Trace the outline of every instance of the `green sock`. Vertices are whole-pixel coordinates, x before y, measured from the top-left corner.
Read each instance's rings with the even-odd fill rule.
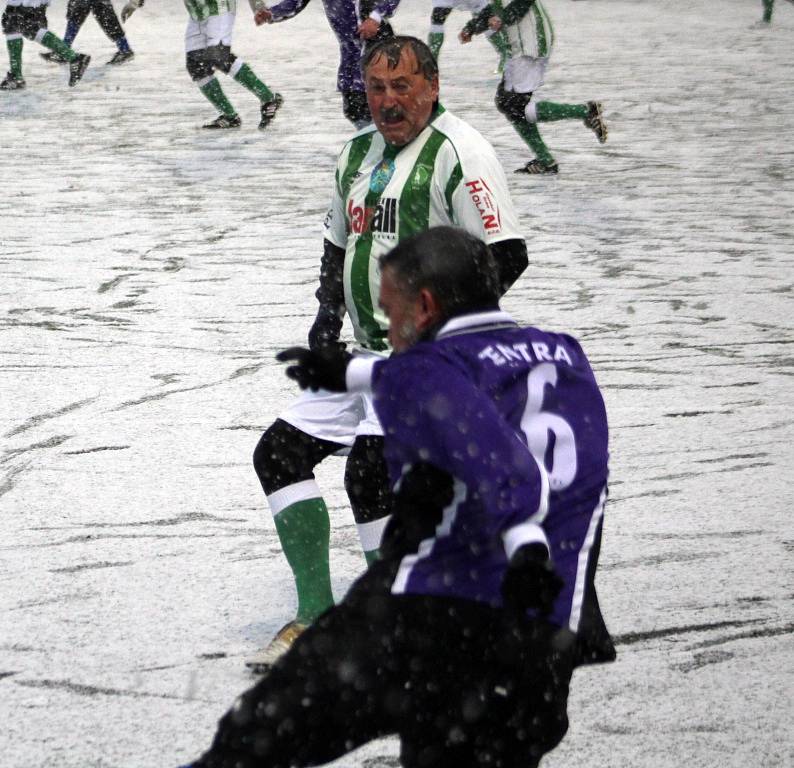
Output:
[[[40,42],[43,46],[57,53],[69,62],[74,61],[78,54],[68,45],[62,40],[47,30]]]
[[[428,38],[428,46],[432,53],[435,60],[438,61],[440,52],[444,39],[444,32],[430,32]]]
[[[543,141],[537,128],[536,124],[525,121],[518,123],[512,123],[512,125],[526,143],[534,152],[537,158],[545,165],[551,165],[556,161]]]
[[[379,549],[364,551],[367,566],[371,566],[373,562],[379,559],[380,555]]]
[[[763,21],[769,23],[771,22],[774,0],[763,0],[763,9],[764,7],[763,16]]]
[[[250,67],[246,63],[242,65],[234,76],[234,79],[258,97],[261,102],[271,101],[274,97],[273,92],[258,78]]]
[[[221,112],[228,117],[232,117],[236,116],[236,111],[225,95],[217,79],[213,77],[209,82],[199,88],[208,100]]]
[[[308,624],[325,610],[333,605],[329,561],[330,524],[327,508],[322,498],[316,498],[297,502],[286,507],[275,515],[274,519],[282,547],[293,573],[298,597],[297,619]]]
[[[539,122],[553,121],[571,119],[579,119],[584,120],[587,116],[588,107],[583,104],[562,104],[546,101],[536,102],[537,118]]]
[[[9,54],[10,68],[10,72],[16,79],[22,79],[22,60],[23,38],[16,38],[14,39],[7,39],[7,46]]]

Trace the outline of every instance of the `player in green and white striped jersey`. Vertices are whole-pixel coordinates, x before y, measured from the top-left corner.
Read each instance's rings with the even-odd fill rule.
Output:
[[[186,69],[203,94],[221,113],[216,119],[202,126],[208,129],[225,129],[236,128],[241,125],[241,119],[223,91],[215,75],[217,69],[229,75],[260,99],[260,116],[259,129],[264,130],[274,118],[283,101],[279,93],[274,93],[258,78],[249,65],[231,51],[231,42],[237,7],[237,0],[183,0],[190,17],[185,34]],[[122,20],[126,22],[134,12],[144,4],[144,0],[128,0],[121,13]],[[264,0],[248,0],[251,9],[255,14],[266,7]]]
[[[432,0],[431,22],[428,37],[428,45],[438,62],[445,36],[444,31],[445,22],[453,9],[469,11],[472,15],[476,15],[488,4],[488,0]],[[507,55],[508,49],[502,33],[489,30],[484,35],[499,54],[500,60],[498,71],[502,72]]]
[[[509,50],[503,78],[498,87],[496,97],[497,108],[503,113],[536,156],[516,172],[534,174],[556,174],[560,167],[539,134],[537,123],[569,119],[581,119],[595,134],[601,144],[607,139],[607,129],[602,116],[601,104],[594,101],[578,104],[563,104],[547,101],[531,102],[533,92],[542,85],[554,41],[554,30],[549,16],[540,0],[515,0],[503,6],[501,0],[494,0],[466,25],[460,33],[460,40],[465,43],[470,41],[473,35],[490,30],[500,31],[506,37]]]
[[[46,14],[50,0],[7,0],[5,9],[2,15],[2,29],[6,39],[9,58],[10,69],[0,84],[0,90],[6,91],[23,89],[27,86],[22,74],[22,57],[24,38],[37,42],[60,56],[62,60],[69,63],[69,85],[74,86],[80,81],[90,61],[90,56],[77,53],[69,45],[49,31]]]
[[[387,321],[377,303],[380,278],[376,259],[405,238],[441,223],[462,227],[487,243],[496,260],[502,293],[516,280],[527,265],[526,248],[508,190],[505,176],[491,145],[474,129],[444,109],[438,102],[438,68],[430,49],[416,38],[399,36],[378,43],[364,56],[363,69],[368,101],[375,125],[361,130],[346,144],[338,160],[331,206],[327,216],[320,278],[318,314],[309,333],[309,346],[315,350],[338,346],[343,315],[349,314],[355,338],[363,350],[385,353]],[[374,559],[392,503],[382,451],[383,435],[368,394],[305,392],[263,435],[254,453],[254,465],[272,511],[280,541],[294,574],[298,598],[297,615],[264,650],[245,662],[256,671],[266,671],[304,628],[333,603],[328,555],[330,525],[327,508],[314,476],[314,467],[329,455],[349,451],[344,480],[367,561]]]

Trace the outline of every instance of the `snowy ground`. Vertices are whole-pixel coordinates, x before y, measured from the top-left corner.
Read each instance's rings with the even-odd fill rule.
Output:
[[[4,193],[0,199],[0,611],[0,762],[6,768],[131,768],[178,765],[207,747],[215,721],[250,680],[241,661],[293,614],[292,584],[249,459],[259,435],[294,394],[272,354],[303,339],[309,323],[334,156],[350,131],[332,89],[337,51],[318,2],[289,24],[256,30],[243,2],[234,47],[287,101],[269,132],[258,133],[254,99],[234,83],[223,82],[245,121],[242,131],[211,136],[196,127],[214,116],[183,70],[184,9],[175,1],[147,4],[127,25],[137,58],[119,70],[103,66],[113,49],[89,18],[76,46],[95,58],[81,85],[67,89],[64,70],[41,62],[37,45],[25,43],[26,92],[0,94],[0,140]],[[543,97],[559,101],[604,100],[611,135],[604,148],[578,123],[547,124],[542,130],[562,166],[559,178],[509,177],[528,241],[532,265],[504,303],[521,321],[574,332],[585,341],[604,389],[612,424],[612,480],[599,581],[603,610],[618,643],[618,663],[575,674],[569,735],[545,767],[700,768],[794,766],[794,534],[792,530],[792,278],[794,235],[794,94],[791,89],[794,7],[780,1],[771,29],[750,28],[761,16],[761,1],[548,0],[559,38]],[[509,171],[529,157],[493,105],[493,54],[482,39],[464,49],[451,34],[468,17],[456,13],[442,57],[442,101],[490,137]],[[339,596],[364,564],[341,485],[342,460],[331,460],[319,473],[334,515],[332,566]],[[337,762],[344,767],[393,765],[397,744],[387,739]],[[430,3],[405,0],[394,26],[425,36]],[[65,0],[56,0],[49,14],[53,31],[63,31]]]

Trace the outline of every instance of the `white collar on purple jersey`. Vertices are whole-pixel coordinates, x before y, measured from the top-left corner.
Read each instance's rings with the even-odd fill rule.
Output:
[[[436,334],[435,339],[441,339],[456,335],[495,329],[516,327],[518,323],[507,313],[500,310],[474,313],[455,317],[447,321]]]

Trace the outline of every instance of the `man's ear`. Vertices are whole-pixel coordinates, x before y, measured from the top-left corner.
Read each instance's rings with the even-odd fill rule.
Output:
[[[442,315],[441,307],[437,298],[428,288],[421,288],[417,298],[417,315],[415,319],[417,331],[422,332],[437,325]]]

